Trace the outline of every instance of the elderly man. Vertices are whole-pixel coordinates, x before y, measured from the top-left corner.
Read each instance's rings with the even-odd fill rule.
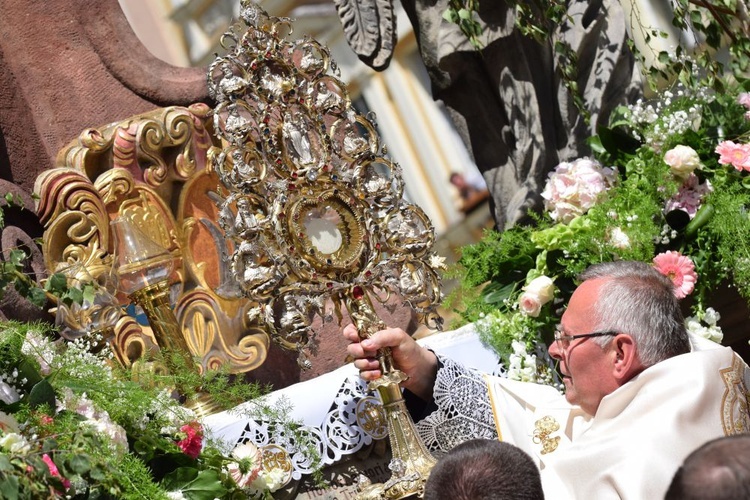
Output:
[[[564,397],[553,388],[477,374],[418,345],[401,329],[385,329],[360,342],[357,332],[350,324],[343,333],[352,343],[348,348],[364,380],[380,376],[376,350],[390,345],[396,365],[410,377],[402,386],[417,397],[432,404],[428,415],[416,424],[421,437],[430,448],[444,453],[464,440],[481,437],[511,442],[533,456],[539,466],[547,498],[603,499],[612,498],[640,499],[662,498],[679,464],[694,448],[713,438],[745,431],[750,427],[747,398],[750,370],[731,349],[714,345],[691,345],[670,280],[644,263],[623,261],[594,265],[581,276],[582,282],[572,296],[548,352],[558,361],[565,386]]]

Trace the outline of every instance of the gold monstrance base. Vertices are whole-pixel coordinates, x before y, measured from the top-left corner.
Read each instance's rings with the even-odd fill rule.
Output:
[[[186,340],[180,329],[169,299],[169,280],[164,280],[131,293],[130,298],[142,308],[147,317],[157,344],[164,354],[167,370],[175,374],[179,363],[175,364],[175,356],[180,356],[186,368],[197,371],[198,367],[190,354],[190,350]],[[220,406],[206,393],[198,392],[195,396],[190,398],[185,402],[185,406],[195,412],[196,416],[200,418],[213,414],[220,410]]]

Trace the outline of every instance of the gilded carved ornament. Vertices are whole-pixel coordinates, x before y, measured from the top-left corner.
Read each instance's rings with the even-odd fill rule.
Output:
[[[100,283],[111,282],[113,241],[109,222],[120,216],[126,216],[154,241],[169,251],[175,262],[170,291],[179,325],[192,354],[198,358],[202,370],[229,365],[232,372],[239,373],[255,369],[265,361],[269,342],[267,334],[248,318],[247,312],[254,304],[241,294],[224,259],[234,250],[217,225],[218,177],[206,165],[207,151],[214,143],[210,131],[210,108],[202,104],[186,107],[163,108],[98,128],[88,129],[58,153],[56,167],[39,174],[34,189],[39,196],[37,211],[45,229],[42,247],[47,269],[51,272],[83,268],[86,275]],[[113,330],[112,348],[119,360],[126,366],[156,345],[150,327],[122,311],[106,325]],[[72,339],[87,333],[80,318],[88,311],[77,310],[57,315],[64,325],[63,334]],[[112,289],[118,305],[126,305],[130,299]]]

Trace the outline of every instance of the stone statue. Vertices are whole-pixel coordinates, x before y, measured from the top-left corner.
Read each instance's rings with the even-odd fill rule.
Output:
[[[476,16],[483,29],[480,40],[484,47],[477,51],[456,25],[442,18],[450,1],[403,0],[402,4],[415,30],[421,55],[430,76],[433,97],[444,105],[483,175],[491,194],[491,207],[497,227],[501,229],[525,219],[528,209],[541,207],[540,195],[547,175],[560,161],[573,159],[590,153],[585,141],[600,124],[605,124],[612,109],[640,92],[640,81],[633,71],[634,59],[625,43],[627,35],[622,8],[617,0],[572,0],[567,8],[573,22],[556,27],[555,38],[569,43],[578,56],[578,85],[591,117],[586,123],[560,79],[552,43],[541,44],[519,32],[514,26],[514,9],[505,1],[481,1]],[[388,11],[391,0],[337,0],[336,4],[350,45],[363,61],[368,62],[367,50],[384,52],[389,43],[391,32],[388,16],[377,17],[379,13]],[[381,32],[377,34],[365,28],[380,25]],[[366,26],[361,20],[374,16]]]

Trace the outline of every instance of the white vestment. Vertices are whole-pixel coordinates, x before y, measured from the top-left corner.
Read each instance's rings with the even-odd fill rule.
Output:
[[[417,424],[420,435],[427,445],[438,452],[445,452],[460,442],[474,437],[497,438],[515,444],[532,456],[540,468],[547,500],[566,499],[588,500],[615,499],[645,500],[662,499],[676,470],[689,453],[707,441],[722,436],[750,431],[747,388],[750,383],[750,369],[731,349],[713,344],[716,348],[698,350],[663,361],[649,368],[603,399],[594,418],[586,414],[578,407],[570,405],[561,394],[551,387],[480,375],[465,369],[451,360],[442,358],[443,367],[439,371],[433,397],[439,409]]]

